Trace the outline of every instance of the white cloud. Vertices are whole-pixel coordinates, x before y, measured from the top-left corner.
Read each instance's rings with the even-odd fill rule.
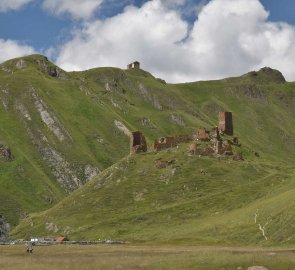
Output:
[[[82,30],[75,33],[73,40],[64,45],[59,55],[57,63],[66,69],[73,69],[77,70],[89,68],[97,66],[107,66],[111,65],[116,66],[125,67],[129,61],[138,60],[144,63],[147,68],[153,66],[159,70],[164,70],[168,68],[165,60],[180,56],[177,48],[179,45],[175,44],[186,36],[187,26],[176,12],[165,8],[159,0],[147,2],[142,8],[130,7],[126,8],[125,12],[116,16],[103,21],[98,21],[86,24]]]
[[[18,57],[35,53],[34,49],[32,47],[24,45],[21,44],[16,41],[10,40],[6,40],[0,39],[0,63],[1,63],[7,60]]]
[[[155,75],[163,78],[170,82],[192,81],[203,79],[213,79],[241,74],[265,66],[269,66],[281,70],[288,80],[295,80],[295,28],[285,23],[276,23],[267,21],[268,13],[258,0],[213,0],[203,7],[188,37],[188,23],[182,19],[179,9],[168,7],[163,0],[153,0],[146,3],[140,8],[130,6],[126,8],[123,13],[105,20],[99,20],[84,24],[83,28],[73,33],[73,39],[62,46],[57,61],[60,66],[68,70],[79,70],[101,66],[112,66],[125,67],[128,62],[138,60],[142,62],[142,67]],[[182,0],[173,0],[173,4],[183,4]]]
[[[0,0],[0,12],[5,12],[9,10],[16,10],[34,0]]]
[[[178,6],[185,4],[186,0],[161,0],[162,4],[169,7]]]
[[[173,59],[177,62],[177,57],[181,56],[177,48],[177,42],[183,39],[187,33],[187,24],[181,20],[180,15],[176,12],[165,8],[159,0],[147,2],[142,8],[130,7],[126,8],[125,12],[116,16],[103,21],[97,21],[92,23],[86,24],[82,30],[75,33],[73,40],[64,45],[59,55],[57,63],[67,70],[73,69],[78,70],[99,66],[114,66],[125,67],[127,63],[136,59],[144,63],[145,67],[149,68],[153,66],[156,70],[167,70],[167,64],[164,60]],[[169,71],[173,72],[172,67]]]
[[[44,0],[43,5],[44,8],[48,10],[57,15],[61,15],[65,13],[69,13],[70,15],[76,19],[85,19],[90,18],[101,4],[102,4],[103,0]]]

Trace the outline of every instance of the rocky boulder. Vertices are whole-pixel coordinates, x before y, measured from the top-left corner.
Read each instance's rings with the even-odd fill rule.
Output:
[[[1,144],[0,145],[0,158],[5,160],[6,161],[10,161],[14,159],[10,149]]]

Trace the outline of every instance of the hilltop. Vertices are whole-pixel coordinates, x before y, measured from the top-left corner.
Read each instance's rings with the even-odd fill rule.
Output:
[[[161,241],[192,241],[217,242],[221,241],[253,243],[266,240],[262,235],[258,225],[264,226],[269,220],[268,209],[272,209],[271,227],[274,232],[279,229],[285,232],[272,237],[273,243],[293,243],[290,226],[293,216],[289,199],[293,197],[295,134],[295,84],[285,81],[280,72],[267,68],[238,77],[215,81],[169,84],[140,69],[97,68],[81,72],[65,72],[39,54],[8,61],[0,65],[0,117],[1,121],[0,140],[4,149],[11,152],[11,159],[0,160],[2,173],[0,181],[0,212],[13,227],[25,218],[13,231],[12,237],[20,237],[34,235],[63,234],[82,239],[107,237],[150,241],[157,238]],[[233,112],[234,134],[242,144],[242,151],[245,161],[234,162],[207,157],[188,156],[187,151],[189,144],[182,144],[170,151],[153,154],[150,147],[156,138],[181,134],[191,134],[201,127],[208,129],[215,127],[219,111]],[[134,130],[141,130],[145,136],[149,147],[148,153],[130,156],[129,135]],[[165,161],[175,160],[175,164],[162,169],[155,168],[155,160],[161,158]],[[236,232],[230,236],[223,231],[226,224]],[[253,226],[253,221],[257,208],[260,220]],[[30,214],[44,210],[39,214]],[[211,230],[215,230],[214,239]]]

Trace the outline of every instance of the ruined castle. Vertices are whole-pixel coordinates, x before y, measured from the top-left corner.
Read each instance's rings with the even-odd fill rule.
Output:
[[[221,155],[233,155],[232,149],[232,145],[240,146],[239,142],[237,137],[229,138],[233,136],[233,121],[232,112],[219,112],[218,117],[219,122],[217,127],[213,127],[210,131],[205,128],[199,128],[196,133],[189,135],[185,134],[172,136],[162,137],[158,139],[154,140],[152,147],[152,151],[160,151],[169,148],[174,147],[181,143],[187,143],[192,142],[189,148],[189,153],[193,155],[212,155],[216,154]],[[130,153],[137,154],[135,153],[147,152],[147,144],[144,136],[141,131],[131,132],[130,141]],[[200,147],[203,142],[203,148]],[[204,149],[204,142],[206,147]]]

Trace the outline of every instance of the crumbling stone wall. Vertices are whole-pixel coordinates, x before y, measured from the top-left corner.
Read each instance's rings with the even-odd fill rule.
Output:
[[[194,143],[191,143],[188,149],[189,156],[190,155],[196,155],[198,152],[198,144],[197,146],[196,142],[192,142]]]
[[[186,143],[192,140],[192,137],[188,135],[175,135],[177,136],[162,137],[154,141],[153,148],[156,152],[157,151],[173,147],[177,146],[177,144],[182,143]]]
[[[209,133],[209,136],[212,138],[217,138],[215,139],[220,140],[223,138],[221,138],[219,130],[217,126],[213,128],[212,129]]]
[[[228,140],[225,140],[223,143],[223,154],[228,155],[233,155],[232,148],[231,143],[232,145],[232,142]]]
[[[209,131],[208,131],[204,128],[199,128],[197,132],[197,134],[196,139],[200,141],[208,141],[209,139]]]
[[[215,154],[222,155],[233,155],[232,149],[232,145],[231,147],[232,142],[229,140],[223,140],[220,138],[213,138],[208,146],[213,150]]]
[[[220,132],[230,136],[233,136],[233,127],[232,112],[219,112],[219,130]]]
[[[135,153],[146,152],[147,150],[147,145],[146,140],[144,136],[141,131],[134,131],[136,132],[132,132],[130,136],[130,153]]]
[[[223,142],[220,140],[215,139],[214,144],[214,150],[216,154],[222,154],[223,152]]]
[[[185,143],[192,142],[188,150],[188,154],[190,155],[213,156],[217,157],[224,156],[233,156],[234,154],[232,149],[232,145],[240,147],[242,145],[239,143],[238,136],[231,139],[226,139],[221,135],[226,134],[232,137],[233,131],[232,112],[219,112],[219,127],[215,126],[209,131],[204,128],[199,128],[195,134],[191,135],[184,134],[180,135],[162,137],[154,141],[153,146],[153,151],[158,151],[174,147],[181,143]],[[132,132],[130,139],[130,152],[132,153],[147,152],[147,147],[146,142],[144,137],[140,131],[135,131],[137,132]],[[233,160],[242,160],[242,155],[235,155]],[[158,167],[164,166],[162,161],[157,163]],[[202,142],[208,142],[206,143],[197,143],[197,141]]]

